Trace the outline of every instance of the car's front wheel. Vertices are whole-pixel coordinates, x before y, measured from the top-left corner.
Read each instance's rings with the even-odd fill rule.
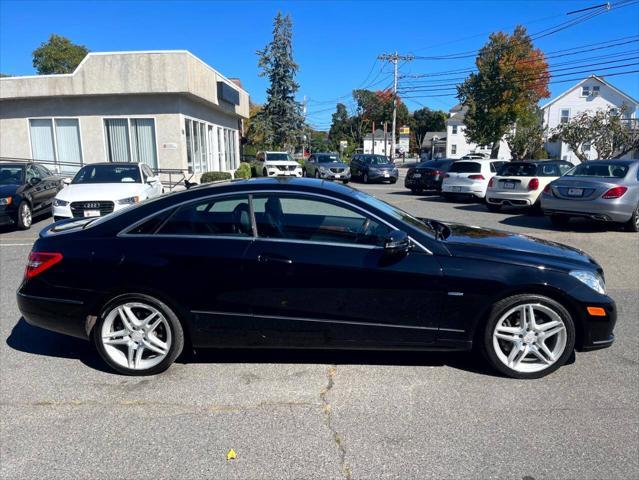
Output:
[[[18,207],[17,218],[17,222],[18,228],[22,230],[26,230],[30,228],[33,220],[32,215],[32,211],[30,206],[28,202],[22,201]]]
[[[166,304],[150,296],[142,294],[127,294],[115,298],[106,305],[96,322],[92,333],[94,342],[100,355],[107,364],[115,370],[126,375],[150,375],[159,373],[167,369],[181,353],[184,345],[184,332],[176,315]]]
[[[633,213],[633,214],[630,219],[626,224],[626,228],[628,231],[635,232],[639,232],[639,204],[638,204]]]
[[[506,298],[495,304],[484,329],[482,346],[486,357],[492,366],[501,373],[510,377],[520,379],[536,379],[552,373],[564,364],[573,353],[575,342],[575,325],[569,313],[559,302],[545,296],[524,294]]]

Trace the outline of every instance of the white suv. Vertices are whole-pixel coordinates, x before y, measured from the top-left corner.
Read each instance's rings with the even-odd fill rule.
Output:
[[[302,177],[302,168],[300,164],[292,158],[288,152],[265,151],[257,153],[256,158],[252,165],[254,172],[256,176],[272,177],[281,176],[289,176]]]
[[[442,184],[442,197],[447,198],[458,195],[469,196],[480,199],[485,197],[488,184],[490,180],[496,173],[499,167],[507,162],[498,160],[483,159],[455,161],[444,177]]]

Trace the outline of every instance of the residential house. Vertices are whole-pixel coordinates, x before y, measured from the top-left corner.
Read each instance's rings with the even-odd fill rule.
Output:
[[[390,132],[385,133],[380,128],[375,131],[374,139],[372,133],[365,134],[363,141],[363,154],[377,154],[391,156],[392,146],[392,136]]]
[[[615,87],[602,77],[591,75],[570,88],[541,107],[543,114],[543,118],[549,140],[553,131],[559,124],[568,122],[572,118],[584,112],[595,112],[599,110],[605,111],[610,108],[620,112],[625,120],[631,121],[637,118],[636,114],[639,102]],[[563,142],[552,142],[548,140],[546,144],[546,148],[551,158],[566,160],[575,163],[580,163],[574,152]],[[597,153],[593,146],[585,145],[583,149],[590,159],[597,159]],[[636,151],[626,155],[627,159],[637,155]]]
[[[431,159],[444,158],[446,154],[447,141],[446,140],[446,131],[442,131],[440,132],[427,132],[423,138],[420,151],[421,153],[421,157],[425,159]]]
[[[449,110],[450,116],[446,121],[446,158],[457,159],[471,153],[481,153],[491,155],[491,145],[478,145],[468,140],[465,134],[466,127],[464,121],[466,115],[468,111],[468,107],[460,104],[458,104]],[[510,150],[506,142],[502,138],[497,159],[509,160],[511,158],[510,154]]]
[[[72,74],[12,77],[0,79],[0,157],[38,160],[54,165],[58,171],[75,171],[85,163],[140,161],[155,169],[176,169],[192,173],[196,178],[205,171],[232,171],[239,166],[243,120],[249,116],[249,96],[237,79],[230,80],[187,51],[148,51],[144,52],[89,53]]]

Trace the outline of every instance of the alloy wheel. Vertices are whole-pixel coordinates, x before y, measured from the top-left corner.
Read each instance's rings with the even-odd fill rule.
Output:
[[[566,326],[561,316],[554,310],[548,306],[537,303],[527,303],[513,307],[501,316],[497,322],[492,337],[494,350],[497,357],[506,367],[520,373],[532,373],[539,372],[548,368],[560,359],[565,350],[568,336]]]
[[[32,222],[32,214],[31,209],[27,203],[23,203],[20,209],[20,213],[21,224],[24,228],[28,228],[31,226]]]
[[[165,317],[157,308],[142,302],[127,302],[113,308],[106,316],[100,332],[102,344],[106,353],[113,362],[122,367],[134,370],[146,370],[152,368],[162,362],[170,352],[172,343],[172,336],[169,323]]]

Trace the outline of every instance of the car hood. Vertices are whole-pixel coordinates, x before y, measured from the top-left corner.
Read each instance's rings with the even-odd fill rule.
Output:
[[[503,263],[510,263],[565,271],[577,268],[596,269],[601,272],[601,268],[594,259],[581,250],[561,244],[524,235],[509,232],[459,224],[446,224],[450,229],[450,233],[444,241],[453,256],[478,258]]]
[[[15,184],[10,184],[6,185],[0,185],[0,198],[2,198],[10,196],[16,194],[21,185]]]
[[[72,184],[62,189],[56,196],[58,199],[71,202],[76,201],[114,201],[134,196],[141,195],[145,190],[145,185],[140,183],[135,183],[107,183],[85,184]]]
[[[396,168],[397,167],[393,164],[377,164],[375,165],[370,165],[369,167],[370,169],[387,170],[392,170]]]
[[[294,161],[280,160],[268,160],[264,163],[269,166],[300,166],[299,162]]]
[[[349,168],[349,165],[343,162],[334,162],[332,163],[317,163],[318,167],[331,168]]]

